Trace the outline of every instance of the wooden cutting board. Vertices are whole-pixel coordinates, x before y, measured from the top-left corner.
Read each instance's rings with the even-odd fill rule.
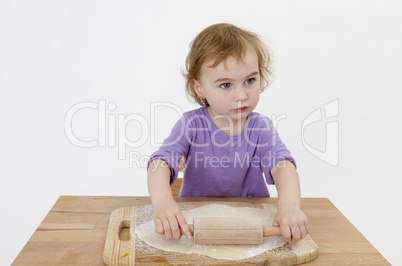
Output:
[[[152,205],[144,205],[142,206],[125,207],[113,211],[110,218],[103,256],[104,263],[107,265],[130,265],[151,263],[172,264],[176,265],[185,264],[197,264],[230,265],[234,264],[253,265],[263,264],[280,265],[293,265],[308,262],[314,260],[318,255],[318,248],[316,243],[312,240],[310,236],[307,236],[296,244],[292,243],[287,243],[282,246],[250,258],[236,261],[216,259],[207,256],[196,254],[186,254],[175,252],[162,251],[148,245],[137,237],[134,231],[135,227],[153,219]],[[276,208],[273,204],[238,202],[223,202],[187,202],[179,203],[181,210],[185,210],[195,208],[214,203],[225,204],[234,207],[242,207],[261,208],[266,209],[269,214],[274,216],[276,212]],[[124,241],[120,239],[119,235],[122,228],[129,228],[130,235],[128,240]]]

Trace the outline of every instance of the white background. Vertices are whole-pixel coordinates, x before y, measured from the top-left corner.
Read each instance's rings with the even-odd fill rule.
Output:
[[[143,134],[150,137],[151,122],[155,125],[153,141],[159,143],[166,137],[179,115],[173,108],[155,108],[155,118],[151,119],[151,102],[171,102],[186,111],[199,107],[188,102],[184,94],[184,81],[181,74],[190,41],[205,27],[218,22],[228,22],[259,33],[272,49],[275,62],[275,82],[262,96],[256,111],[268,116],[287,116],[276,125],[280,135],[296,159],[301,180],[303,197],[327,197],[392,264],[402,264],[399,241],[402,237],[401,154],[402,81],[400,77],[402,70],[402,5],[396,1],[182,1],[0,1],[0,105],[1,247],[2,263],[9,264],[13,261],[60,195],[107,195],[146,196],[146,169],[140,164],[129,165],[128,153],[135,152],[144,161],[156,148],[150,138],[140,139]],[[117,109],[106,111],[108,117],[117,118],[135,114],[142,116],[150,125],[131,120],[121,132],[140,147],[126,147],[127,159],[118,159],[118,148],[107,141],[106,147],[81,148],[72,144],[65,135],[64,119],[69,109],[76,104],[84,101],[97,103],[101,100],[115,103]],[[339,116],[329,120],[339,122],[339,165],[332,166],[313,156],[301,142],[302,123],[311,112],[334,100],[339,100]],[[73,118],[72,129],[77,138],[90,141],[98,139],[98,109],[79,110]],[[325,151],[325,126],[328,121],[324,119],[305,128],[307,144]]]

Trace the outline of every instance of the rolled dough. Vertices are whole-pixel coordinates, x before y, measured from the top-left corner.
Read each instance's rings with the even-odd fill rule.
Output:
[[[187,254],[196,253],[208,256],[217,259],[236,260],[244,259],[258,255],[268,250],[284,245],[283,237],[275,236],[264,238],[262,244],[258,245],[194,245],[193,240],[189,240],[184,236],[178,240],[167,240],[164,235],[160,235],[155,232],[154,220],[151,220],[136,227],[135,232],[139,238],[149,245],[162,250],[168,251],[179,252]],[[264,209],[244,207],[233,207],[222,204],[209,204],[201,207],[183,211],[182,212],[186,219],[187,223],[193,224],[193,217],[262,217],[262,225],[272,225],[273,217],[269,215],[268,211]]]

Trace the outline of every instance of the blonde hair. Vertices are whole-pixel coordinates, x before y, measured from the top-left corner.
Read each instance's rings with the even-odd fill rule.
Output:
[[[223,23],[210,26],[202,31],[190,44],[190,51],[186,59],[186,72],[183,74],[186,80],[186,95],[202,106],[208,106],[206,99],[200,99],[193,88],[192,81],[194,79],[199,80],[203,63],[208,60],[213,59],[215,60],[211,67],[214,68],[230,56],[234,56],[241,60],[244,58],[246,51],[250,48],[254,49],[257,54],[260,78],[260,87],[262,92],[270,85],[272,78],[272,59],[268,48],[260,38],[254,33],[239,28],[231,24]]]

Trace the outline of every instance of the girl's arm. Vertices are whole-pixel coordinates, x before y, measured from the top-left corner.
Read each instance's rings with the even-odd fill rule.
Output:
[[[278,202],[277,213],[274,219],[273,226],[280,226],[283,239],[287,242],[291,241],[296,242],[305,237],[308,233],[309,227],[309,223],[307,218],[300,208],[300,188],[299,177],[294,165],[290,161],[284,160],[276,164],[276,166],[271,169],[271,174],[275,182],[278,194]]]
[[[164,234],[169,241],[173,237],[179,240],[181,236],[180,231],[180,227],[183,231],[189,240],[192,238],[191,233],[184,217],[180,210],[179,206],[173,198],[169,183],[171,172],[169,167],[166,162],[160,159],[155,159],[150,164],[148,170],[148,189],[154,210],[154,220],[157,233]]]

